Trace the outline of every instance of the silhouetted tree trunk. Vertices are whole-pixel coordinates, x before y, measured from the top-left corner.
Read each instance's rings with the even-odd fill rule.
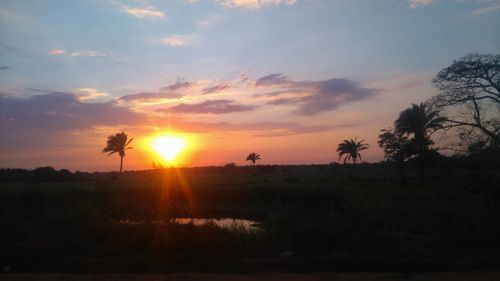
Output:
[[[423,156],[421,152],[419,156],[418,155],[418,160],[419,178],[419,185],[423,185],[424,183],[424,169]]]
[[[123,156],[120,156],[120,173],[122,173],[123,163]]]
[[[398,165],[400,177],[400,183],[402,184],[406,184],[406,177],[404,171],[404,160],[399,160],[398,163],[399,161]]]

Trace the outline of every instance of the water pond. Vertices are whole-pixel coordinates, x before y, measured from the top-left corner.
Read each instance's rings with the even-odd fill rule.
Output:
[[[170,219],[169,223],[180,224],[185,224],[183,225],[192,224],[198,226],[210,224],[224,229],[241,230],[249,230],[251,231],[259,229],[258,225],[258,221],[244,219],[226,218],[175,218],[171,220]],[[116,224],[131,225],[149,224],[160,225],[164,225],[167,223],[164,221],[160,221],[156,220],[152,221],[145,221],[123,220],[117,220],[113,222]]]

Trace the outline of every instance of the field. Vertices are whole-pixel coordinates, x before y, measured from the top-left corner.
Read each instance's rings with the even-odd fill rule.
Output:
[[[169,169],[116,173],[74,174],[62,181],[57,178],[23,176],[26,180],[4,177],[0,187],[0,254],[0,264],[5,272],[39,273],[43,272],[108,274],[113,273],[130,273],[232,272],[237,273],[268,272],[365,272],[394,271],[401,272],[492,271],[500,269],[500,195],[498,166],[459,168],[452,166],[428,169],[424,186],[417,184],[415,168],[410,167],[408,184],[400,184],[395,170],[389,164],[361,164],[356,167],[337,165],[220,167]],[[251,227],[236,223],[222,227],[210,221],[202,225],[175,222],[179,218],[226,218],[245,219],[253,222]],[[307,280],[318,280],[300,275]]]

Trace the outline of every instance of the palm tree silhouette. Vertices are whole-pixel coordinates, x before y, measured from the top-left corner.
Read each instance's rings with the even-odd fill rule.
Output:
[[[108,153],[108,156],[115,153],[118,153],[120,157],[120,173],[122,172],[123,168],[123,158],[125,155],[125,150],[132,149],[132,147],[128,147],[128,145],[132,142],[133,138],[127,141],[128,136],[123,131],[120,133],[118,133],[114,135],[110,135],[108,138],[106,147],[102,150],[102,153]]]
[[[255,165],[256,161],[261,159],[259,154],[253,152],[249,154],[246,159],[248,161],[252,161],[253,165]]]
[[[348,160],[352,160],[354,165],[355,163],[356,165],[357,158],[361,159],[361,156],[360,151],[365,150],[368,148],[368,144],[364,143],[363,144],[364,140],[362,140],[358,142],[356,137],[355,139],[345,140],[342,143],[338,144],[338,147],[336,151],[338,152],[339,156],[339,161],[344,155],[344,162],[345,164]]]
[[[429,146],[433,144],[432,140],[430,139],[430,135],[438,129],[443,128],[442,124],[446,121],[446,118],[439,116],[439,112],[426,103],[420,103],[419,105],[415,104],[400,113],[399,117],[395,122],[396,133],[409,135],[413,135],[412,141],[414,145],[418,163],[419,171],[419,184],[423,184],[424,178],[424,170],[423,155],[428,151]]]

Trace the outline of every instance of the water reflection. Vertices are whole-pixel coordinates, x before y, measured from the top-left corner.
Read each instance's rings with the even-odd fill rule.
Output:
[[[197,226],[207,225],[213,225],[224,229],[247,230],[253,231],[258,230],[257,221],[249,220],[245,219],[223,218],[174,218],[167,223],[181,224],[185,225],[190,224]],[[140,225],[149,224],[160,225],[164,225],[168,222],[161,220],[146,221],[124,220],[117,220],[113,222],[117,224],[128,225]]]

